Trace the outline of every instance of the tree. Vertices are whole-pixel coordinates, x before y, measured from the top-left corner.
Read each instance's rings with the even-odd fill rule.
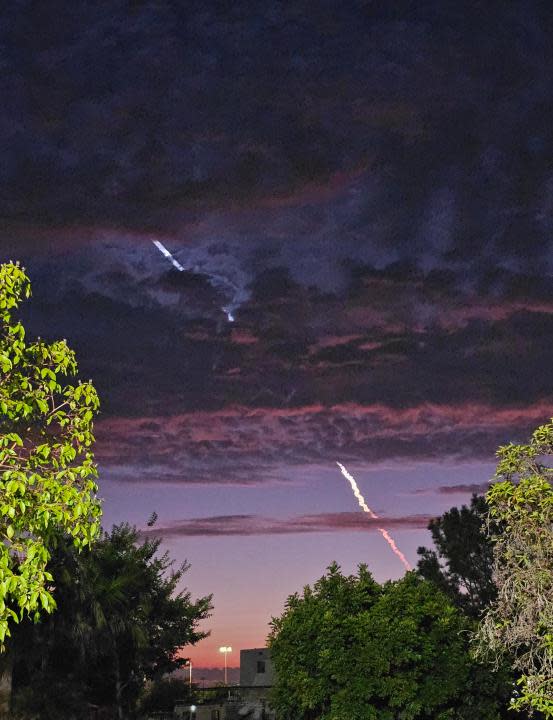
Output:
[[[475,662],[470,656],[468,632],[472,625],[434,585],[411,572],[399,581],[377,585],[365,566],[360,566],[357,575],[345,577],[334,563],[313,588],[307,586],[301,595],[289,596],[283,615],[272,620],[269,644],[277,676],[271,702],[279,718],[291,720],[414,720],[429,718],[440,720],[455,718],[490,720],[500,717],[499,708],[507,702],[509,687],[501,673],[495,674],[488,668]]]
[[[100,404],[92,383],[76,383],[78,369],[75,357],[65,340],[49,343],[40,340],[27,342],[23,325],[13,319],[13,313],[31,293],[29,278],[17,263],[0,264],[0,538],[0,648],[2,673],[0,681],[0,710],[8,705],[11,688],[11,656],[5,653],[5,641],[14,625],[30,613],[36,620],[42,611],[51,612],[55,606],[51,590],[51,576],[46,568],[59,531],[65,532],[78,549],[93,541],[99,530],[100,505],[97,499],[96,470],[92,450],[93,441],[92,422]]]
[[[92,450],[92,422],[99,405],[97,394],[91,383],[72,384],[67,381],[76,378],[78,370],[76,359],[65,340],[48,343],[41,340],[27,342],[22,324],[13,320],[12,315],[22,301],[30,296],[30,283],[23,269],[17,264],[0,264],[0,529],[2,540],[0,544],[0,646],[10,633],[10,626],[26,613],[37,615],[42,610],[51,611],[55,605],[51,591],[52,578],[46,568],[51,550],[60,531],[66,533],[76,548],[83,548],[95,538],[99,529],[100,504],[97,499],[96,470]]]
[[[490,523],[502,523],[502,532],[494,532],[494,577],[498,590],[498,595],[485,616],[479,632],[479,652],[485,655],[491,653],[500,659],[507,652],[514,660],[514,669],[521,673],[519,696],[513,700],[513,707],[539,710],[547,717],[553,717],[553,493],[551,460],[553,456],[553,421],[538,428],[527,445],[510,444],[499,448],[497,455],[499,459],[496,475],[498,482],[491,486],[487,496]]]
[[[493,543],[487,531],[487,506],[484,496],[472,495],[470,506],[463,505],[460,509],[455,506],[439,517],[431,520],[428,526],[435,547],[434,551],[424,547],[418,547],[419,560],[417,569],[421,576],[430,581],[442,589],[461,610],[471,617],[478,618],[496,597],[496,590],[492,575],[493,565]]]
[[[151,684],[145,691],[140,700],[140,714],[146,717],[153,712],[159,711],[172,712],[177,701],[188,700],[191,702],[191,688],[187,681],[182,678],[172,677],[167,677],[159,680]]]
[[[198,629],[198,624],[210,614],[211,596],[192,601],[189,591],[176,589],[188,567],[186,563],[175,569],[167,553],[158,555],[160,540],[147,538],[141,542],[137,529],[123,523],[107,533],[90,549],[78,554],[69,543],[61,547],[51,566],[51,571],[56,583],[56,599],[60,611],[35,625],[27,624],[24,633],[13,638],[19,646],[13,682],[20,708],[28,712],[39,711],[41,719],[69,718],[88,703],[111,708],[119,718],[132,717],[146,680],[155,680],[185,664],[186,660],[181,654],[181,647],[196,643],[208,634]]]

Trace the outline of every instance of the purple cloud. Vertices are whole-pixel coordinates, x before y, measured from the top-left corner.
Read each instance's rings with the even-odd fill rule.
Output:
[[[371,532],[382,528],[395,530],[406,529],[425,529],[432,516],[427,515],[416,515],[372,519],[359,512],[332,513],[308,514],[285,518],[273,518],[249,514],[225,515],[187,519],[166,525],[142,530],[143,536],[161,536],[165,538],[172,537],[279,535],[300,533],[339,532]]]

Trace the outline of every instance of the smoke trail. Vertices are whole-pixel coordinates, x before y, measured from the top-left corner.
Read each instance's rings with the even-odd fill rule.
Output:
[[[234,294],[233,300],[229,303],[220,309],[226,314],[227,320],[231,323],[235,321],[234,310],[240,305],[235,300],[239,288],[227,278],[218,274],[210,273],[203,273],[207,275],[208,280],[212,286],[217,287],[225,286],[231,288]],[[176,269],[182,272],[186,270],[171,253],[159,240],[151,240],[155,247],[159,249],[162,254],[171,262]]]
[[[348,481],[356,498],[361,509],[374,519],[379,519],[379,516],[369,508],[360,492],[356,482],[354,478],[340,462],[336,462],[342,474]],[[387,542],[394,553],[399,559],[408,571],[412,569],[404,554],[400,551],[392,537],[389,534],[384,528],[378,527],[379,531]]]
[[[164,256],[169,259],[176,269],[180,271],[184,271],[185,269],[173,256],[165,247],[160,241],[152,240],[153,244],[157,247]]]

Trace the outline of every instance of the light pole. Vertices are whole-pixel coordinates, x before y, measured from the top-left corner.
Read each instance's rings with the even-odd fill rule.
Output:
[[[223,653],[224,655],[224,682],[226,686],[227,684],[227,654],[232,651],[232,647],[228,646],[223,646],[219,648],[219,652]]]
[[[190,691],[192,688],[192,662],[189,658],[186,663],[186,667],[188,667],[189,671],[189,683]]]

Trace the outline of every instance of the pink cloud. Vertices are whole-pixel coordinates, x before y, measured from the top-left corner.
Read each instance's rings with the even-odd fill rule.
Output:
[[[545,421],[551,414],[551,404],[544,401],[531,406],[499,408],[482,403],[467,403],[460,405],[442,405],[427,403],[408,408],[395,408],[381,404],[365,405],[346,403],[326,407],[320,404],[298,407],[266,408],[229,407],[220,410],[192,412],[185,414],[136,418],[110,418],[97,423],[98,457],[104,469],[110,469],[122,480],[132,481],[252,483],[282,478],[282,468],[288,465],[330,461],[339,456],[345,460],[362,458],[366,463],[376,463],[383,460],[428,459],[432,460],[486,458],[491,461],[497,446],[513,439],[524,439],[533,427]]]
[[[457,307],[451,307],[444,310],[436,308],[436,317],[437,325],[445,329],[455,329],[466,325],[469,321],[478,319],[489,322],[500,322],[517,313],[524,312],[547,314],[553,314],[553,302],[548,302],[528,299],[514,300],[501,299],[494,302],[486,298],[474,298]]]
[[[236,535],[241,536],[352,531],[365,532],[377,531],[383,526],[390,529],[425,529],[432,517],[428,515],[418,515],[373,519],[358,512],[339,512],[302,515],[288,518],[274,518],[252,515],[226,515],[186,519],[163,526],[143,530],[141,534],[167,537],[222,536]]]

